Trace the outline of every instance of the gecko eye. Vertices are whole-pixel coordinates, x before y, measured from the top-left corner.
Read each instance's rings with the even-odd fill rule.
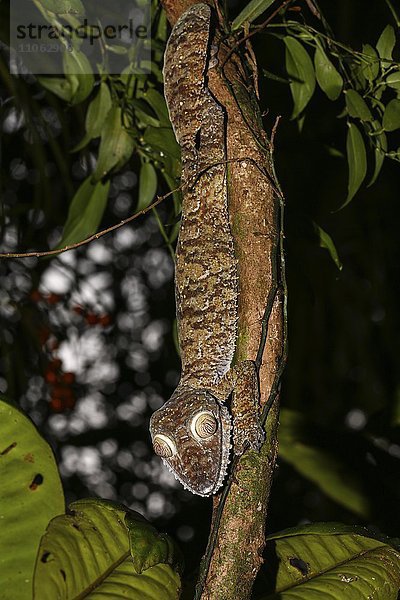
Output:
[[[172,439],[165,435],[157,434],[153,440],[153,444],[154,450],[156,454],[163,458],[171,458],[177,452],[175,444]]]
[[[210,412],[204,411],[196,414],[193,418],[190,425],[190,429],[192,434],[196,438],[206,439],[214,435],[218,428],[218,423],[214,416]]]

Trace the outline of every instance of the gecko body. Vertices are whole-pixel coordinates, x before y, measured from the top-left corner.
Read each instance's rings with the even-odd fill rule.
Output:
[[[211,50],[210,27],[211,11],[209,5],[199,4],[190,7],[175,24],[166,48],[164,68],[165,95],[173,128],[181,149],[183,198],[182,217],[176,252],[175,285],[179,344],[181,349],[182,371],[180,382],[170,399],[152,415],[150,428],[154,449],[185,487],[195,494],[206,496],[213,494],[220,488],[226,475],[231,447],[232,420],[225,403],[239,382],[243,382],[243,394],[251,395],[252,415],[239,414],[234,422],[235,450],[241,448],[246,440],[257,449],[263,437],[257,420],[253,418],[258,395],[257,376],[254,364],[249,360],[231,368],[236,345],[238,316],[238,271],[229,219],[226,171],[225,113],[207,87],[207,72],[216,63]]]

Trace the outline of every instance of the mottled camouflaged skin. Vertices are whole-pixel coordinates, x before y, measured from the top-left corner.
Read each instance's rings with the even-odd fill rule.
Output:
[[[224,113],[206,88],[206,74],[208,57],[210,8],[206,5],[194,5],[176,24],[170,38],[166,52],[164,73],[166,98],[174,131],[182,151],[182,182],[184,187],[181,225],[176,254],[176,296],[178,327],[182,364],[182,381],[205,388],[218,381],[230,366],[235,351],[237,319],[237,267],[229,221],[227,198]]]
[[[194,493],[205,496],[215,493],[222,484],[229,462],[231,421],[228,410],[222,405],[235,385],[229,371],[235,349],[237,333],[238,276],[232,236],[229,223],[226,171],[225,136],[225,114],[207,89],[207,75],[209,56],[210,7],[204,4],[191,6],[174,25],[166,50],[164,69],[165,95],[173,128],[182,151],[182,177],[183,195],[182,218],[176,254],[175,278],[178,331],[182,363],[182,373],[180,383],[169,401],[152,416],[150,429],[153,440],[158,433],[169,437],[176,446],[176,454],[162,460],[186,488]],[[218,430],[209,440],[198,440],[191,434],[190,425],[192,417],[205,409],[218,421]]]

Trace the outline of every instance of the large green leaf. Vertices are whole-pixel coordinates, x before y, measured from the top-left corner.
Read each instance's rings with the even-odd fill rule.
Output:
[[[101,136],[101,140],[97,165],[93,176],[95,180],[101,179],[115,167],[120,167],[127,162],[133,151],[135,144],[132,134],[127,131],[122,122],[122,110],[119,106],[110,109],[105,120],[103,130]]]
[[[334,600],[365,600],[369,599],[384,600],[396,600],[400,585],[400,552],[387,542],[368,537],[368,532],[357,529],[345,526],[325,523],[317,523],[287,530],[267,537],[267,554],[269,547],[274,556],[273,564],[278,564],[274,592],[262,594],[259,600],[320,600],[327,598]],[[267,559],[266,564],[271,564],[271,560]]]
[[[272,5],[275,0],[251,0],[246,6],[233,21],[231,29],[235,31],[241,27],[245,22],[251,23]]]
[[[313,95],[315,88],[315,76],[313,64],[309,55],[301,43],[296,39],[290,36],[287,36],[283,38],[286,46],[286,69],[291,81],[290,86],[294,104],[293,114],[291,118],[293,119],[299,116],[305,108]]]
[[[180,561],[172,541],[165,535],[159,536],[151,526],[139,514],[109,502],[95,499],[89,499],[72,503],[70,513],[56,518],[51,521],[41,542],[36,565],[34,584],[34,600],[68,600],[89,598],[99,600],[126,598],[153,600],[173,600],[179,598],[180,588]]]
[[[41,537],[51,519],[65,510],[64,498],[60,479],[52,451],[46,441],[41,437],[33,424],[21,411],[2,400],[0,400],[0,578],[0,600],[31,600],[34,565]]]
[[[88,237],[96,232],[104,212],[107,202],[108,193],[110,185],[110,180],[104,184],[101,182],[93,183],[90,175],[81,185],[77,191],[70,205],[67,221],[65,225],[62,237],[56,248],[61,248],[65,246],[79,242]]]
[[[322,90],[324,91],[328,98],[332,101],[336,100],[339,96],[343,87],[343,79],[327,56],[324,50],[320,44],[317,44],[314,58],[315,72],[317,81]]]
[[[328,450],[320,447],[311,441],[306,433],[307,425],[303,416],[295,411],[287,409],[281,411],[281,425],[279,435],[279,448],[280,456],[302,475],[313,482],[328,496],[343,506],[364,518],[368,517],[370,507],[367,499],[363,492],[362,484],[357,474],[341,460]]]
[[[346,148],[349,171],[348,190],[347,198],[340,208],[342,208],[350,202],[360,187],[366,175],[367,169],[367,162],[365,146],[361,133],[354,123],[349,123],[348,126],[349,127],[347,137]]]

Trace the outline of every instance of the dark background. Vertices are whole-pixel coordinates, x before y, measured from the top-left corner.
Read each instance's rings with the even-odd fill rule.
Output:
[[[282,406],[302,416],[297,436],[315,449],[327,452],[340,463],[344,480],[356,478],[369,510],[363,513],[350,511],[347,503],[331,500],[317,485],[299,473],[302,465],[279,460],[271,501],[267,528],[270,532],[310,521],[336,521],[363,524],[392,536],[399,534],[399,495],[400,421],[398,283],[399,165],[387,159],[376,185],[362,188],[350,205],[335,213],[346,197],[347,169],[346,159],[332,156],[329,147],[345,152],[346,121],[338,118],[344,99],[331,103],[318,89],[307,109],[302,133],[290,118],[292,107],[288,85],[261,77],[261,92],[266,128],[270,131],[278,114],[282,116],[275,141],[277,172],[286,197],[286,255],[288,288],[289,358],[283,382]],[[197,563],[207,538],[211,501],[188,494],[162,467],[150,448],[148,421],[153,410],[169,397],[179,376],[179,361],[174,342],[173,264],[153,216],[146,216],[86,247],[51,260],[41,258],[0,261],[0,392],[14,399],[26,410],[52,445],[58,459],[68,502],[88,495],[115,499],[143,513],[161,529],[173,533],[183,547],[189,570]],[[1,251],[47,249],[59,240],[72,192],[93,167],[93,153],[71,154],[69,149],[82,138],[85,111],[82,107],[69,108],[42,91],[31,75],[19,79],[9,77],[7,48],[3,48],[0,66],[1,191]],[[374,45],[385,25],[393,22],[385,1],[332,1],[320,2],[337,38],[358,50],[362,42]],[[134,159],[114,179],[102,229],[135,212],[138,164]],[[283,44],[266,33],[253,38],[259,66],[285,77]],[[331,234],[344,267],[340,272],[325,249],[320,248],[312,226],[313,220]],[[1,3],[0,39],[6,41],[7,8]],[[298,17],[318,26],[304,3],[297,3],[303,9]],[[170,211],[167,199],[158,210],[164,222]],[[232,15],[241,8],[235,4]]]

